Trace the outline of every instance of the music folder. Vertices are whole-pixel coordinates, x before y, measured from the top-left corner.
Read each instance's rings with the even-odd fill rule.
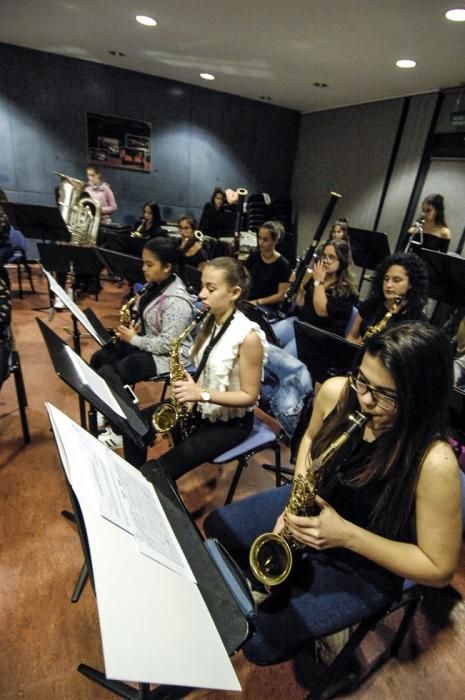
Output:
[[[351,342],[342,337],[304,322],[296,321],[294,325],[296,339],[298,358],[307,366],[313,381],[321,383],[331,376],[344,375],[350,370],[362,348],[358,345]]]
[[[41,269],[47,280],[51,291],[62,301],[65,306],[72,314],[75,319],[80,322],[85,329],[94,339],[100,346],[104,346],[111,342],[111,335],[100,322],[92,311],[89,309],[82,311],[79,307],[63,288],[58,284],[53,276],[41,265]]]
[[[227,690],[240,690],[240,685],[228,655],[226,644],[213,620],[206,598],[212,595],[211,586],[216,590],[216,602],[228,616],[224,626],[233,624],[238,614],[226,592],[193,524],[188,522],[188,515],[170,498],[170,509],[166,508],[166,486],[159,489],[146,480],[141,474],[57,409],[48,403],[47,408],[64,469],[81,508],[88,540],[95,583],[106,676],[111,679]],[[187,551],[185,529],[194,543],[192,551]],[[207,571],[214,581],[201,582]],[[175,532],[174,523],[177,518],[179,530]],[[242,620],[243,632],[247,630],[246,622]],[[176,518],[169,510],[177,509]]]
[[[69,386],[77,392],[80,397],[87,401],[106,417],[109,422],[124,436],[126,436],[139,447],[145,447],[144,439],[148,432],[149,427],[134,404],[134,398],[130,397],[126,388],[116,377],[110,388],[103,378],[98,374],[51,329],[40,318],[36,319],[45,342],[56,373]]]

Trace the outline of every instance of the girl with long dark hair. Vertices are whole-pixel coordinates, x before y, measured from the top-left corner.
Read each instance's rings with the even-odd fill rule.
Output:
[[[311,639],[316,639],[352,625],[385,606],[401,593],[404,578],[437,588],[447,585],[457,568],[461,542],[461,498],[458,462],[446,439],[447,411],[452,379],[451,355],[448,340],[440,330],[423,322],[407,322],[387,329],[384,333],[371,337],[351,377],[333,377],[323,384],[315,400],[312,416],[299,448],[295,474],[306,474],[314,459],[343,432],[350,412],[360,410],[369,418],[348,455],[338,461],[337,456],[323,468],[316,502],[320,513],[305,518],[285,512],[292,486],[265,492],[213,512],[205,521],[206,536],[217,537],[242,566],[246,566],[250,546],[257,536],[272,529],[279,534],[285,525],[294,539],[306,546],[283,591],[274,595],[260,605],[254,622],[255,632],[242,649],[249,660],[261,664],[277,663],[290,657]]]
[[[360,303],[352,327],[346,338],[354,343],[361,343],[364,336],[368,329],[378,324],[389,311],[394,312],[388,324],[409,320],[426,320],[424,309],[428,296],[428,273],[425,265],[419,256],[413,253],[399,252],[385,258],[376,269],[370,294],[367,300]]]
[[[425,197],[421,206],[422,211],[420,217],[422,228],[422,242],[419,241],[415,235],[418,231],[417,225],[412,226],[409,230],[409,234],[413,234],[415,243],[421,247],[446,253],[450,244],[451,234],[446,222],[444,198],[441,194],[434,193]]]

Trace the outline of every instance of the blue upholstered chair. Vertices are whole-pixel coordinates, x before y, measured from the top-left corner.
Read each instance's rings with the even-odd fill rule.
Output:
[[[269,427],[255,415],[252,433],[239,445],[218,456],[213,462],[215,464],[223,464],[238,460],[237,464],[229,490],[225,501],[225,505],[231,502],[233,498],[242,473],[243,469],[248,466],[248,460],[254,455],[266,449],[273,449],[275,456],[274,470],[276,474],[276,485],[281,486],[281,462],[280,447],[278,442],[278,438],[272,429]]]
[[[13,249],[12,254],[8,261],[8,264],[16,264],[17,269],[19,296],[22,300],[23,294],[21,268],[23,268],[28,277],[31,293],[35,293],[30,267],[27,261],[27,243],[23,234],[18,230],[12,226],[10,226],[10,242]]]

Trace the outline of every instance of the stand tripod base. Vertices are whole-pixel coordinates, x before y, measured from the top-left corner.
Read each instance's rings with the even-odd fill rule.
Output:
[[[193,689],[188,687],[163,685],[150,690],[150,685],[146,683],[140,683],[137,689],[120,681],[107,679],[103,673],[95,669],[84,664],[78,665],[78,671],[91,680],[126,700],[177,700],[186,696]]]

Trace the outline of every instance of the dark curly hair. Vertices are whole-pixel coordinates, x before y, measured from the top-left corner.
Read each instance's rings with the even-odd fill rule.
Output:
[[[369,297],[370,300],[376,300],[380,303],[384,303],[383,283],[385,275],[390,267],[394,265],[400,266],[404,268],[408,276],[410,284],[410,288],[407,293],[407,301],[410,318],[422,318],[423,310],[428,298],[428,274],[426,266],[422,259],[414,253],[402,252],[397,252],[385,258],[376,268]]]

